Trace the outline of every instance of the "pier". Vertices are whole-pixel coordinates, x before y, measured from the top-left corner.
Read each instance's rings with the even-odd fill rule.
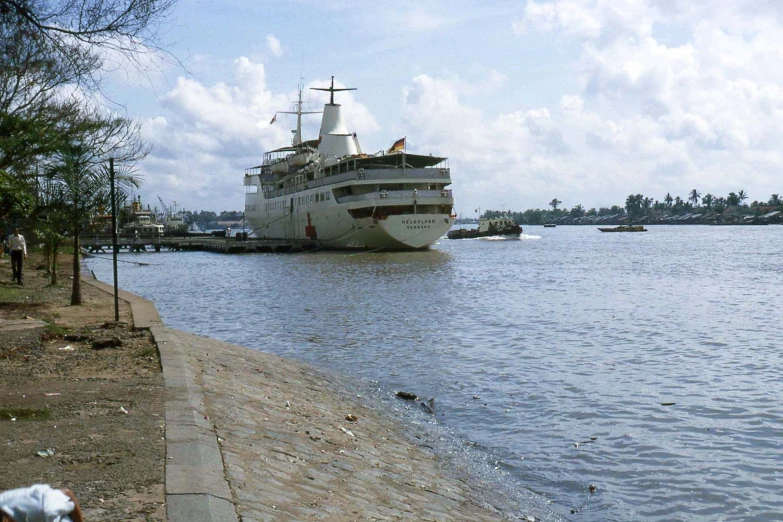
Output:
[[[316,244],[309,240],[301,241],[292,240],[260,239],[253,238],[245,239],[241,236],[233,237],[222,237],[204,236],[182,237],[152,236],[148,237],[124,237],[118,238],[118,252],[124,251],[133,252],[156,252],[205,251],[229,254],[248,253],[297,253],[316,249]],[[112,250],[112,238],[100,237],[85,237],[80,242],[85,255],[106,253]]]

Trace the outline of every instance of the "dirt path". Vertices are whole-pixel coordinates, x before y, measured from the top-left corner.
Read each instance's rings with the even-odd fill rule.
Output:
[[[33,253],[26,262],[24,288],[12,284],[9,258],[0,260],[0,443],[0,457],[4,470],[0,477],[0,491],[40,482],[72,488],[79,499],[88,520],[165,520],[164,489],[164,466],[165,456],[163,384],[157,352],[149,333],[132,331],[129,307],[121,302],[120,324],[114,324],[113,296],[83,284],[83,306],[70,306],[70,257],[61,256],[66,265],[60,274],[61,286],[51,287],[40,268],[41,258]]]

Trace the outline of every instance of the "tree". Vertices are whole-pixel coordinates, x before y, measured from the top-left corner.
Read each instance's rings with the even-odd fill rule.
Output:
[[[774,193],[776,194],[772,194],[768,202],[769,206],[779,206],[783,203],[780,198],[778,193]]]
[[[747,194],[744,190],[740,190],[737,194],[738,199],[740,206],[745,200],[749,199]]]
[[[38,203],[36,207],[34,216],[36,235],[42,243],[46,266],[46,272],[50,279],[50,284],[55,287],[58,283],[58,251],[68,232],[68,222],[63,212],[64,203],[61,199],[61,193],[59,185],[46,178],[44,178],[38,191],[37,196]]]
[[[74,144],[58,153],[55,161],[46,173],[46,178],[52,185],[52,199],[58,202],[62,217],[67,225],[73,238],[73,264],[71,305],[78,305],[82,304],[80,277],[80,237],[98,208],[107,208],[110,204],[110,180],[108,170],[99,166],[98,159],[89,148],[79,144]],[[130,176],[119,176],[119,184],[139,187],[139,180]]]
[[[79,81],[96,80],[92,75],[101,66],[100,51],[118,53],[133,61],[138,54],[155,49],[160,51],[159,24],[167,17],[176,0],[0,0],[0,22],[7,33],[22,35],[46,49],[48,59],[54,62],[78,65],[83,73]]]
[[[11,175],[5,171],[0,170],[0,221],[7,221],[16,219],[19,216],[25,216],[29,214],[34,205],[33,191],[31,185],[31,180],[20,179]]]
[[[637,194],[635,195],[629,195],[626,200],[625,208],[630,218],[634,217],[641,213],[643,198],[643,194]]]
[[[140,141],[139,127],[129,120],[99,109],[92,95],[100,89],[100,73],[103,65],[102,57],[111,52],[114,56],[121,55],[133,62],[141,52],[160,50],[158,26],[174,5],[175,0],[0,0],[0,169],[18,178],[33,177],[33,166],[51,157],[72,142],[94,146],[94,155],[110,154],[118,160],[129,161],[143,157],[147,150]]]
[[[585,211],[582,205],[581,204],[577,204],[571,209],[570,214],[571,217],[578,218],[582,217],[585,215]]]
[[[688,199],[693,205],[695,208],[698,204],[698,202],[701,197],[701,193],[700,193],[695,189],[693,189],[690,193]]]
[[[708,193],[703,196],[702,200],[703,206],[707,208],[707,209],[711,209],[713,204],[714,198],[710,193]]]
[[[671,193],[667,193],[664,198],[664,200],[667,206],[670,207],[672,206],[673,197],[669,194]]]
[[[727,198],[726,199],[726,204],[729,206],[737,206],[740,204],[740,200],[738,194],[734,192],[730,192]]]
[[[558,198],[554,198],[553,200],[549,202],[549,207],[550,205],[553,209],[553,211],[556,211],[558,206],[558,205],[562,203],[562,201],[557,199]]]

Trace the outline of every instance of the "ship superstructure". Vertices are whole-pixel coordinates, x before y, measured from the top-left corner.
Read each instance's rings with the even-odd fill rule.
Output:
[[[297,125],[291,145],[265,153],[262,165],[246,169],[244,183],[246,190],[245,215],[255,237],[262,238],[295,240],[325,248],[344,249],[374,249],[405,250],[427,248],[448,231],[455,219],[449,166],[447,158],[405,153],[403,139],[396,142],[391,149],[373,154],[363,154],[356,134],[348,131],[339,104],[334,103],[334,92],[356,90],[351,88],[334,88],[334,77],[328,88],[312,88],[330,93],[330,101],[324,107],[318,140],[304,141],[301,134],[301,116],[312,112],[302,112],[302,88],[294,111],[284,113],[297,115]]]

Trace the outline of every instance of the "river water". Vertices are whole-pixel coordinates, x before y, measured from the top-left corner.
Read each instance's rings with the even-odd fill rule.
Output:
[[[318,253],[226,255],[207,253],[121,254],[120,260],[150,263],[146,266],[120,262],[120,287],[153,300],[168,326],[299,359],[381,383],[385,388],[435,397],[438,423],[487,451],[512,478],[551,501],[550,509],[568,519],[584,521],[783,520],[783,364],[780,357],[783,292],[783,226],[749,227],[658,226],[643,234],[604,234],[592,227],[526,227],[522,240],[442,240],[429,251],[408,253]],[[88,263],[100,279],[111,282],[111,262],[99,258]]]

